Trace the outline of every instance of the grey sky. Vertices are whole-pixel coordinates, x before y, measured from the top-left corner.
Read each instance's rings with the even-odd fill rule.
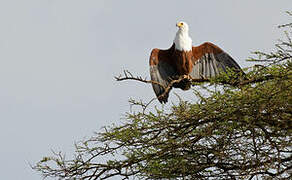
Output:
[[[292,0],[271,1],[263,0],[220,0],[190,1],[186,0],[174,1],[167,0],[163,1],[152,0],[142,1],[83,0],[0,0],[0,138],[1,142],[0,155],[0,179],[21,180],[25,179],[36,180],[41,179],[37,173],[31,170],[28,163],[34,163],[45,155],[50,154],[50,149],[62,150],[68,154],[72,154],[74,141],[80,140],[98,130],[103,126],[121,122],[120,118],[123,113],[130,109],[127,100],[131,97],[137,99],[149,100],[155,96],[151,86],[134,82],[115,82],[113,77],[121,73],[123,69],[127,69],[135,74],[149,77],[148,58],[152,47],[168,48],[172,43],[176,30],[175,23],[179,20],[184,20],[189,24],[191,37],[195,46],[207,40],[215,43],[230,54],[243,67],[250,65],[244,60],[250,56],[250,51],[259,50],[270,51],[278,38],[283,36],[277,25],[291,21],[284,12],[292,8]],[[177,91],[183,97],[189,97],[190,92]],[[169,101],[175,101],[176,97],[172,93]]]

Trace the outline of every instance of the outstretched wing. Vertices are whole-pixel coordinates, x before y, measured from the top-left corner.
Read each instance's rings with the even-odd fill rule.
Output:
[[[172,57],[171,55],[174,49],[174,44],[170,49],[166,50],[154,49],[152,50],[149,62],[150,64],[150,70],[151,80],[160,83],[158,84],[152,83],[152,86],[154,91],[160,102],[161,103],[166,103],[167,101],[169,92],[162,97],[161,95],[165,92],[164,88],[168,86],[171,81],[172,77],[176,76],[177,74],[175,67],[173,63]]]
[[[207,42],[199,46],[195,47],[192,48],[193,55],[193,59],[192,60],[194,65],[193,68],[192,72],[190,73],[191,77],[196,79],[207,78],[213,77],[217,75],[222,71],[227,72],[225,71],[229,68],[235,71],[241,72],[242,71],[240,67],[233,59],[233,58],[217,46],[211,43]]]

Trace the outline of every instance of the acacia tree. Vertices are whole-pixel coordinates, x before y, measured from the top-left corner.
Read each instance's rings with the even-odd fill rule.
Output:
[[[263,179],[291,179],[292,167],[292,42],[287,32],[287,39],[276,44],[276,51],[269,53],[255,52],[256,58],[249,59],[258,62],[265,62],[265,65],[254,66],[246,74],[246,79],[239,82],[229,78],[231,72],[206,81],[210,84],[221,84],[223,88],[219,91],[209,90],[208,97],[194,90],[195,95],[199,98],[196,102],[181,102],[167,110],[155,108],[155,112],[148,110],[151,105],[131,100],[131,104],[141,106],[141,111],[126,114],[122,125],[104,128],[103,132],[96,133],[90,138],[76,144],[75,158],[68,159],[60,152],[44,158],[37,163],[33,168],[38,171],[45,177],[55,177],[63,179],[107,179],[117,176],[122,179],[251,179],[259,177]],[[292,23],[281,26],[291,31]],[[136,79],[128,76],[124,79]],[[148,81],[136,78],[147,83]]]

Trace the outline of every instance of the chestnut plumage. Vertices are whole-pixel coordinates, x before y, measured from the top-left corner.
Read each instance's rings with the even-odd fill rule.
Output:
[[[165,87],[167,87],[172,80],[182,75],[188,75],[195,79],[209,78],[218,75],[222,71],[226,72],[227,67],[228,68],[236,70],[241,70],[240,66],[233,60],[234,59],[217,46],[209,42],[203,43],[202,45],[194,47],[191,44],[191,40],[188,34],[188,25],[184,22],[180,22],[176,24],[179,28],[173,44],[169,49],[163,50],[157,48],[152,50],[150,57],[150,70],[151,80],[159,83]],[[153,88],[156,95],[161,103],[165,103],[168,101],[169,91],[165,96],[161,97],[161,95],[165,92],[164,88],[157,84],[152,83]],[[172,87],[179,88],[184,90],[188,90],[192,83],[186,79],[176,84]]]

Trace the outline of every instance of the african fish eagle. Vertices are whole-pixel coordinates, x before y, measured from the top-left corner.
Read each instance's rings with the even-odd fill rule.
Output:
[[[160,103],[165,103],[168,101],[169,91],[163,96],[161,96],[165,91],[165,87],[167,87],[173,79],[182,75],[186,75],[191,78],[198,79],[204,79],[216,76],[222,71],[226,72],[226,69],[229,68],[241,71],[240,67],[233,59],[233,58],[217,46],[209,42],[206,42],[196,47],[192,46],[192,40],[189,35],[189,26],[184,22],[179,22],[175,25],[179,27],[172,45],[169,49],[163,50],[156,48],[152,50],[149,63],[150,63],[150,70],[151,80],[159,83],[152,83],[152,86],[157,97]],[[173,87],[178,88],[185,90],[189,90],[191,86],[191,82],[189,79],[185,79],[179,83],[174,84]],[[163,85],[164,87],[160,86]]]

